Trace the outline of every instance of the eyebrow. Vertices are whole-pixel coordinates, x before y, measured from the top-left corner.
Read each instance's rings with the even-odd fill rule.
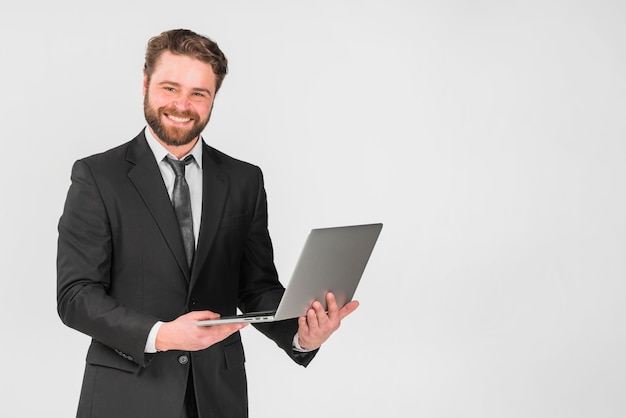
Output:
[[[157,84],[161,86],[164,85],[170,85],[176,87],[181,87],[180,83],[165,80]],[[210,97],[213,94],[209,89],[197,87],[195,87],[191,89],[195,92],[202,92],[207,93]]]

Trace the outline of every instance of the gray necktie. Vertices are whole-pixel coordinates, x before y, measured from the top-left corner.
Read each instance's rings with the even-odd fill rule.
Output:
[[[176,176],[172,196],[172,203],[174,207],[183,241],[185,251],[187,258],[188,266],[191,267],[194,255],[195,247],[195,242],[193,230],[193,225],[190,194],[188,185],[185,176],[185,166],[194,161],[194,157],[191,154],[181,161],[167,157],[163,159],[172,167]]]

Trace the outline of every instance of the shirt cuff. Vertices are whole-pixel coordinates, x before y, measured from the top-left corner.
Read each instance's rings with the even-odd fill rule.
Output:
[[[160,328],[163,323],[162,321],[158,321],[158,322],[154,324],[148,336],[144,352],[147,353],[155,353],[159,350],[156,349],[156,339],[158,332]]]
[[[299,344],[299,338],[297,332],[293,339],[292,346],[293,350],[295,351],[304,353],[313,351],[315,350],[303,349]]]

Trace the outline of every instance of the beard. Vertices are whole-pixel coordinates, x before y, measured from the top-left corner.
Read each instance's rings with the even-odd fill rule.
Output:
[[[190,143],[199,136],[209,122],[210,117],[210,113],[204,121],[197,113],[190,111],[179,112],[172,108],[166,107],[155,109],[150,103],[147,91],[144,98],[144,112],[146,120],[148,124],[156,136],[164,143],[169,146],[182,146]],[[193,125],[189,128],[182,128],[170,126],[165,126],[161,121],[161,117],[168,117],[163,115],[166,114],[176,117],[189,118],[193,121]]]

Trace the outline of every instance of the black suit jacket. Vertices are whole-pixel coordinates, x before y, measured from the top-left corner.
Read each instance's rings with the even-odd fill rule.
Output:
[[[203,185],[202,218],[194,264],[190,275],[174,211],[154,156],[142,132],[133,140],[112,150],[77,161],[72,170],[72,180],[59,226],[57,269],[57,292],[58,312],[64,323],[92,337],[78,409],[79,417],[178,417],[182,408],[188,373],[192,367],[200,416],[247,417],[247,395],[243,348],[239,332],[217,344],[198,352],[169,351],[152,354],[144,354],[148,333],[157,320],[169,321],[188,311],[207,309],[225,315],[235,314],[237,306],[243,311],[276,309],[284,290],[277,277],[267,225],[267,206],[262,174],[258,167],[232,158],[203,143]],[[306,366],[316,353],[303,354],[292,351],[292,340],[297,330],[297,321],[291,320],[256,326],[272,339],[296,362]]]

